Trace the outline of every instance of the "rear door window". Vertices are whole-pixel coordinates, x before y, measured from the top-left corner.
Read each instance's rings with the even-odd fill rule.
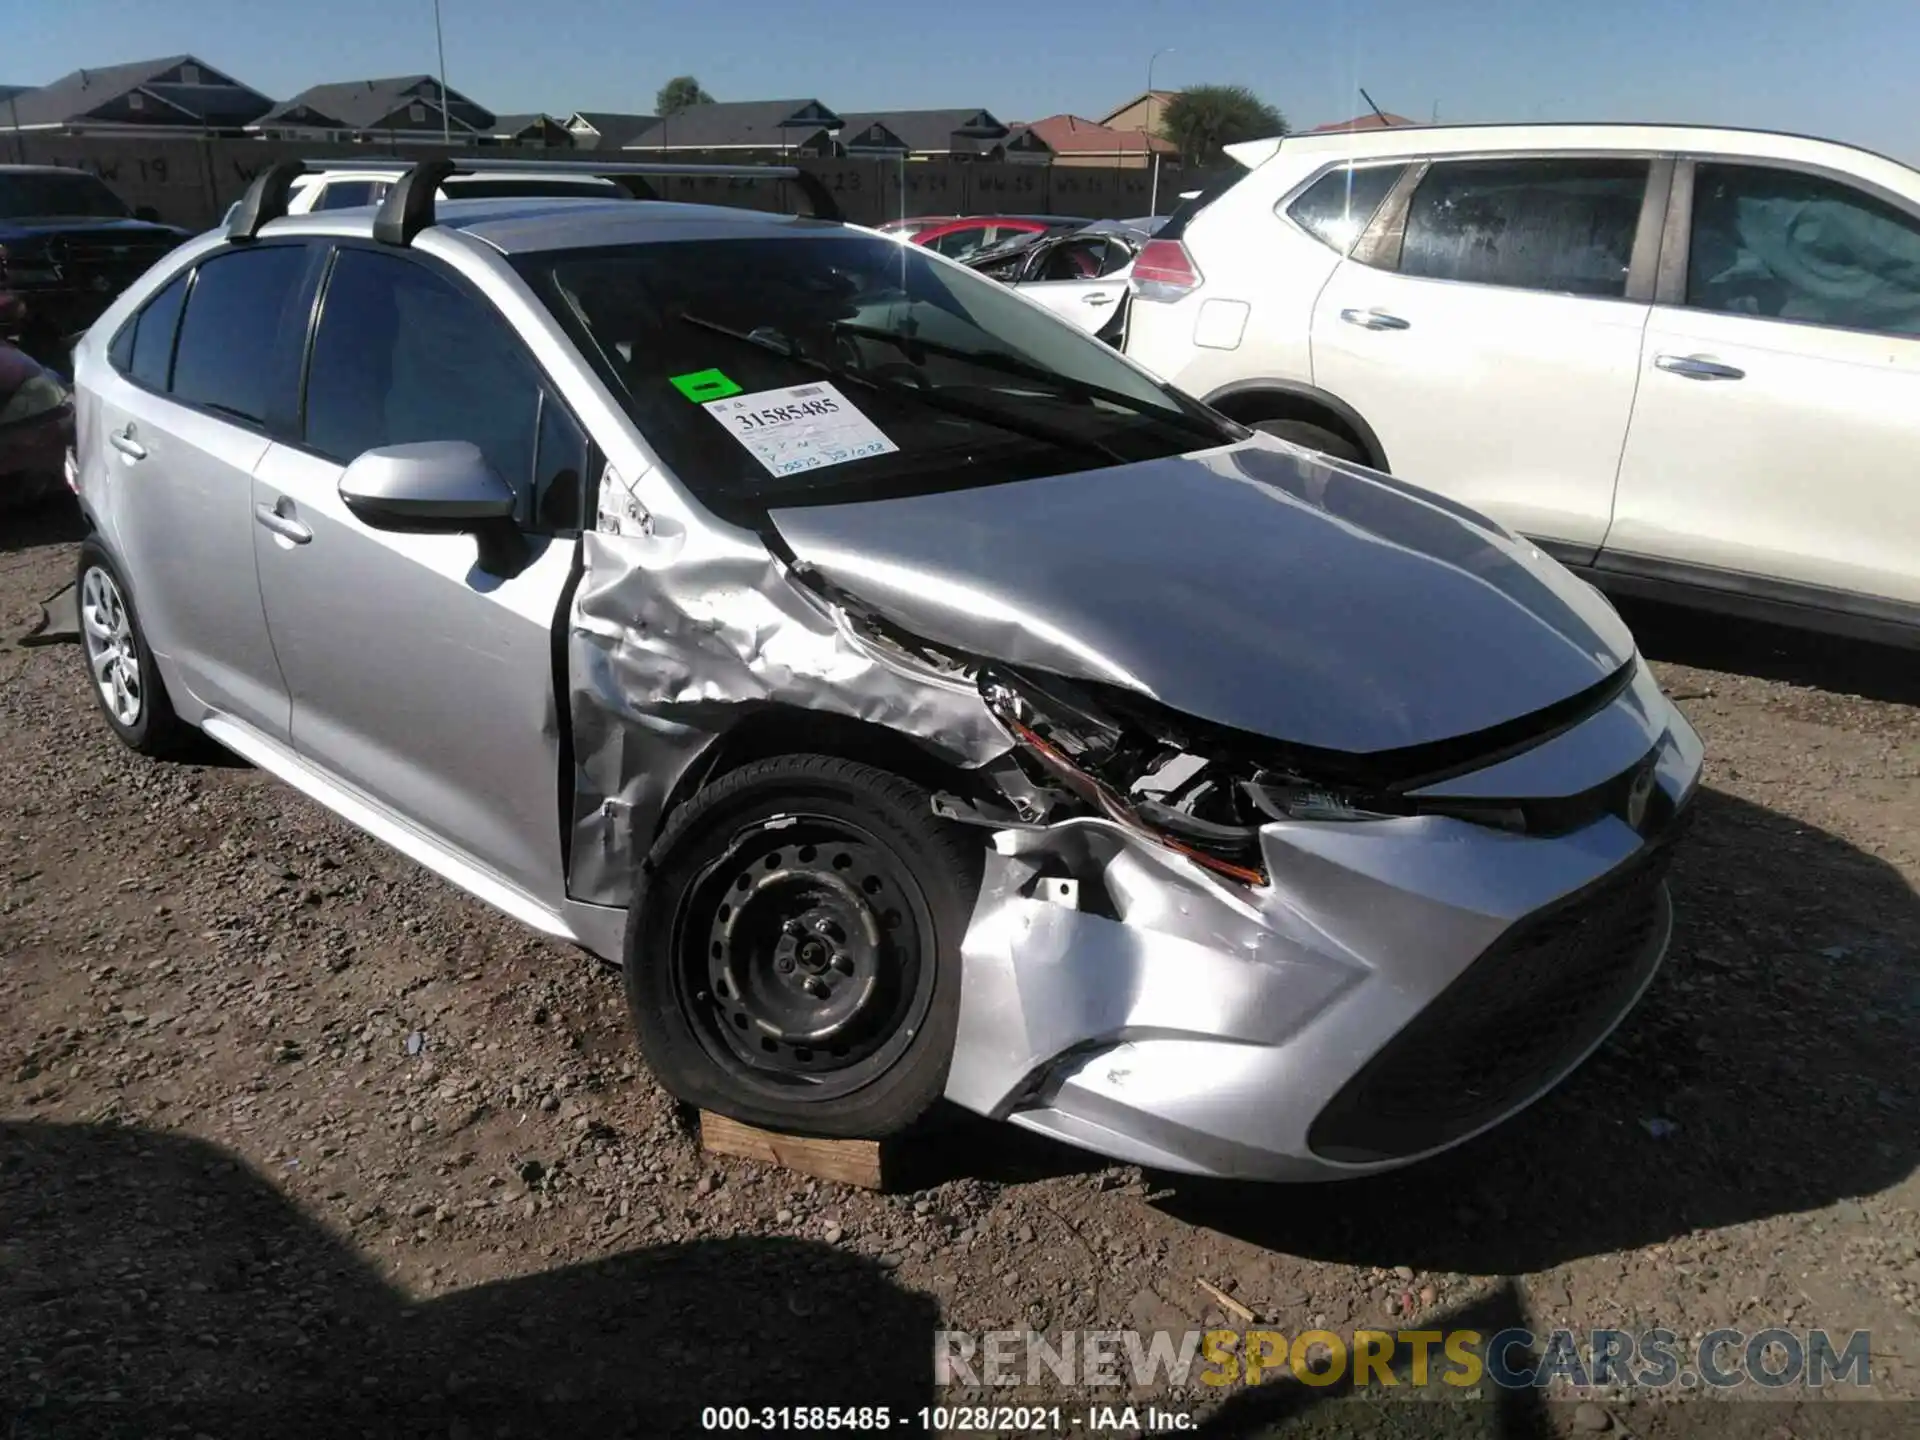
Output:
[[[1840,182],[1779,167],[1702,163],[1696,169],[1686,294],[1687,306],[1726,313],[1920,338],[1920,221],[1894,206]]]
[[[1402,164],[1359,166],[1342,166],[1324,174],[1287,207],[1287,216],[1323,243],[1345,256],[1371,221],[1376,211],[1407,168]]]
[[[116,339],[112,354],[114,366],[142,387],[163,393],[168,386],[175,334],[189,277],[182,273],[155,295]]]
[[[1411,276],[1606,298],[1623,297],[1651,165],[1648,160],[1601,157],[1539,158],[1435,162],[1414,191],[1408,213],[1400,271]]]
[[[282,338],[300,334],[292,313],[300,297],[309,252],[304,245],[280,245],[234,248],[201,262],[181,320],[173,362],[171,391],[175,398],[245,422],[265,426],[276,407],[276,381],[287,369],[277,364]]]

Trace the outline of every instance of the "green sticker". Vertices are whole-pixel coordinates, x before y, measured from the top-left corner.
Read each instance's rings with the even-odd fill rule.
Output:
[[[688,400],[703,403],[724,398],[741,393],[742,387],[717,368],[670,377],[670,381]]]

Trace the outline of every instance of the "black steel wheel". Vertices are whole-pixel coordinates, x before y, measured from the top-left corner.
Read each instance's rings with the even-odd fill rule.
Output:
[[[959,1007],[959,948],[977,885],[979,843],[932,814],[928,793],[898,776],[855,762],[820,756],[788,756],[746,765],[698,794],[670,822],[642,874],[628,933],[626,986],[646,1059],[667,1088],[683,1100],[755,1124],[827,1135],[884,1135],[907,1127],[936,1103],[944,1084]]]

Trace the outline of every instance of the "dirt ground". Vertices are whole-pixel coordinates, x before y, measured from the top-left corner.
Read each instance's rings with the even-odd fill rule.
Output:
[[[75,646],[17,644],[70,574],[76,520],[58,510],[0,518],[0,1434],[37,1435],[697,1434],[703,1405],[919,1405],[1008,1396],[933,1383],[933,1330],[1187,1330],[1254,1317],[1277,1328],[1664,1326],[1686,1339],[1721,1327],[1871,1330],[1873,1397],[1920,1400],[1920,900],[1920,657],[1635,608],[1628,617],[1709,748],[1708,787],[1673,883],[1680,916],[1671,962],[1615,1039],[1558,1093],[1453,1155],[1376,1181],[1296,1189],[1205,1183],[1115,1167],[993,1127],[960,1125],[918,1156],[923,1183],[884,1197],[706,1156],[635,1054],[616,974],[491,912],[242,762],[161,765],[124,753],[95,713]],[[1286,1383],[1223,1392],[1200,1386],[1150,1396],[1213,1436],[1319,1433],[1851,1434],[1920,1429],[1920,1408],[1806,1398],[1738,1403],[1609,1388],[1544,1406],[1489,1392],[1452,1406],[1388,1406]],[[1084,1390],[1019,1393],[1070,1408],[1060,1433],[1103,1433]]]

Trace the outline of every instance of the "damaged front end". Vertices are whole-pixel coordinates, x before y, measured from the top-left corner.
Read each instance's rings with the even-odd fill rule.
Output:
[[[963,944],[958,1026],[944,1093],[955,1103],[1123,1160],[1175,1170],[1266,1179],[1326,1179],[1407,1163],[1494,1125],[1559,1083],[1628,1012],[1660,963],[1671,924],[1664,861],[1701,772],[1701,747],[1604,604],[1542,558],[1380,481],[1249,448],[1195,460],[908,500],[774,511],[762,536],[663,521],[590,536],[568,644],[575,776],[569,881],[574,900],[624,906],[648,845],[674,808],[752,743],[804,752],[829,720],[861,759],[905,743],[940,815],[981,832],[984,877]],[[1054,538],[1098,506],[1104,528],[1084,561]],[[1152,554],[1168,577],[1146,601],[1124,581]],[[1160,514],[1206,510],[1170,536],[1194,553],[1170,555]],[[1261,607],[1222,608],[1218,594],[1262,594]],[[1405,616],[1446,616],[1425,633]]]
[[[1120,697],[994,668],[982,689],[1018,741],[1021,824],[998,832],[967,949],[961,1026],[948,1093],[958,1103],[1114,1157],[1173,1170],[1272,1179],[1324,1179],[1400,1164],[1471,1137],[1543,1094],[1592,1051],[1637,999],[1663,955],[1670,919],[1663,867],[1700,771],[1700,744],[1636,658],[1564,728],[1547,717],[1533,744],[1481,750],[1482,763],[1457,773],[1414,769],[1432,756],[1337,757],[1322,771],[1306,756]]]

